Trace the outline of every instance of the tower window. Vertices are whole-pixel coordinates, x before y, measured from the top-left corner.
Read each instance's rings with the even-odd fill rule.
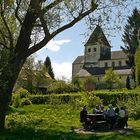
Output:
[[[108,63],[106,61],[105,63],[105,67],[108,67]]]
[[[122,66],[122,62],[120,60],[119,62],[119,66]]]
[[[112,67],[115,67],[115,62],[112,62]]]
[[[88,48],[88,52],[91,52],[91,48]]]
[[[93,48],[93,52],[96,52],[97,49],[95,48]]]

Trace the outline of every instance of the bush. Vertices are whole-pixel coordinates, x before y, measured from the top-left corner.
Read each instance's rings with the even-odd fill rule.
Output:
[[[119,100],[117,101],[117,105],[118,107],[125,106],[128,108],[129,116],[130,117],[131,117],[137,120],[138,119],[140,118],[140,96],[135,97],[129,98],[127,99],[129,100],[123,100],[125,99]]]
[[[95,107],[96,104],[102,104],[103,101],[98,97],[96,96],[91,92],[83,92],[80,97],[76,99],[76,104],[78,107],[82,107],[86,105],[86,106],[91,108]]]
[[[61,80],[57,81],[56,81],[51,84],[48,88],[48,93],[59,93],[57,94],[66,93],[76,92],[80,91],[79,87],[77,87],[77,86],[73,84],[67,83],[65,81]]]
[[[25,100],[25,99],[29,100],[29,98],[28,98],[30,94],[26,89],[20,88],[22,89],[20,89],[14,93],[13,94],[11,103],[13,107],[14,107],[18,108],[21,104],[22,101],[23,103],[22,99]],[[31,102],[31,101],[30,100],[30,102]]]
[[[11,103],[13,107],[18,108],[20,104],[20,99],[21,99],[19,94],[15,94],[14,96],[13,94],[12,101],[11,102],[13,103]]]
[[[128,100],[130,98],[136,97],[138,96],[138,92],[136,91],[130,91],[121,89],[123,90],[119,91],[121,90],[114,90],[110,91],[106,90],[98,91],[93,92],[95,96],[100,97],[100,99],[103,99],[103,103],[104,105],[113,104],[111,105],[116,106],[117,102],[117,100],[123,100],[121,99],[126,100]]]
[[[28,91],[28,90],[21,88],[19,90],[12,94],[15,94],[13,95],[17,94],[21,97],[19,98],[27,98],[30,94]]]
[[[32,104],[32,103],[29,98],[22,98],[20,103],[20,107],[24,107],[23,106]]]

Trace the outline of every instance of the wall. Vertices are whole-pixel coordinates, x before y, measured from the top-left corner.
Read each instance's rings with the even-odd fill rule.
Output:
[[[108,67],[112,67],[112,62],[115,62],[115,66],[119,66],[119,61],[121,61],[122,65],[120,66],[126,66],[126,60],[128,59],[115,59],[113,60],[104,60],[99,62],[99,67],[105,67],[105,63],[106,61],[108,63]]]
[[[72,77],[73,77],[82,69],[83,65],[83,63],[79,63],[77,64],[73,64],[72,67]]]
[[[85,46],[85,63],[99,62],[98,61],[98,60],[100,57],[100,45],[98,44],[96,45],[91,45]],[[91,51],[90,52],[87,50],[91,49]],[[95,48],[96,50],[97,51],[94,50]]]

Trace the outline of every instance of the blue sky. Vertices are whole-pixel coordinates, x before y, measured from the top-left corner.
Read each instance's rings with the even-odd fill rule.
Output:
[[[71,28],[63,32],[58,35],[52,40],[42,49],[36,53],[36,58],[43,61],[45,60],[46,56],[49,56],[51,60],[54,73],[56,78],[58,79],[62,79],[62,77],[68,79],[70,79],[72,74],[72,62],[78,57],[76,56],[83,55],[84,53],[84,42],[85,42],[87,38],[83,35],[81,35],[88,31],[87,30],[87,25],[82,21],[81,21]],[[115,37],[111,37],[107,38],[109,40],[112,47],[112,51],[119,50],[121,45],[123,45],[123,43],[121,40],[121,36],[122,34],[117,32],[115,33],[114,31],[111,33],[115,35]],[[131,11],[130,13],[127,14],[131,14]]]

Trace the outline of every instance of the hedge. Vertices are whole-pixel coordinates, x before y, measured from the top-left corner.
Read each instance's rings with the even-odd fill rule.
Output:
[[[101,98],[99,99],[103,99],[103,104],[106,105],[111,104],[115,106],[116,105],[118,100],[120,100],[127,101],[129,98],[138,97],[139,94],[137,93],[93,93],[97,96]]]
[[[29,97],[33,105],[34,104],[47,104],[51,102],[51,99],[54,99],[58,101],[58,100],[62,103],[68,103],[73,100],[74,100],[80,96],[80,94],[73,94],[75,93],[71,94],[73,93],[69,94],[68,93],[66,94],[58,94],[44,95],[30,95]]]
[[[59,94],[43,95],[30,95],[29,97],[32,103],[35,104],[46,104],[54,102],[55,103],[59,103],[57,102],[64,103],[69,103],[70,101],[74,101],[75,99],[80,97],[83,93],[84,92],[80,92],[78,93],[73,93]],[[107,91],[101,92],[95,91],[97,92],[90,92],[90,94],[95,94],[93,95],[100,97],[98,98],[103,99],[103,104],[106,105],[110,104],[115,105],[116,105],[117,101],[120,100],[127,101],[129,97],[130,98],[136,97],[140,94],[132,92],[119,92],[115,91],[113,92]]]

